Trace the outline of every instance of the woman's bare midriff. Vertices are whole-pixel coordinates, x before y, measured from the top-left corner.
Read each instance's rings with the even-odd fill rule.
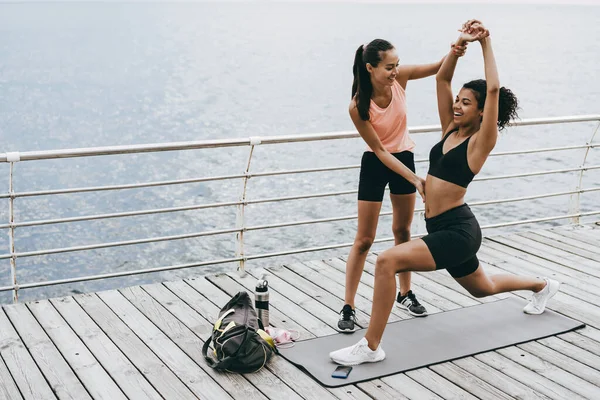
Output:
[[[464,204],[464,197],[466,193],[466,189],[457,185],[429,175],[427,175],[425,187],[425,195],[426,199],[425,206],[425,217],[430,218],[434,217],[446,211]]]

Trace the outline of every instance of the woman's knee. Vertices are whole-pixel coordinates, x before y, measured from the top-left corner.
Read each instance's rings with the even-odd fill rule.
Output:
[[[373,243],[374,239],[373,237],[357,237],[354,242],[354,246],[357,248],[360,253],[365,253],[369,251]]]
[[[410,226],[402,225],[400,226],[393,226],[392,229],[394,237],[397,241],[402,242],[406,242],[410,240]]]
[[[397,262],[400,261],[388,251],[384,251],[384,252],[378,255],[376,265],[375,274],[381,274],[394,276],[398,272],[402,272],[400,267],[401,263]]]
[[[496,293],[493,282],[492,283],[481,286],[479,286],[472,288],[469,289],[469,293],[474,297],[479,298],[481,298],[496,294]]]

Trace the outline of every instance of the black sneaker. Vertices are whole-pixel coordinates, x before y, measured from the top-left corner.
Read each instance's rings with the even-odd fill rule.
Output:
[[[346,303],[340,313],[340,318],[338,322],[338,330],[341,332],[345,332],[350,333],[356,331],[356,319],[355,310],[349,305]]]
[[[421,305],[412,291],[413,290],[409,290],[405,296],[401,296],[401,293],[398,293],[397,298],[398,306],[405,309],[412,315],[418,317],[422,317],[427,315],[427,311],[425,307]]]

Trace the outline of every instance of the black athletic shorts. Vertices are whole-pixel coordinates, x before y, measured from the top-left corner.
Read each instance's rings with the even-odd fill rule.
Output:
[[[451,276],[458,278],[466,276],[476,271],[479,265],[476,255],[482,241],[481,229],[475,217],[466,203],[457,207],[431,218],[426,218],[426,227],[428,235],[421,237],[428,247],[436,263],[436,269],[447,269]]]
[[[362,155],[359,183],[358,196],[358,200],[382,202],[386,185],[389,184],[391,194],[410,194],[416,192],[415,186],[410,183],[400,175],[392,171],[381,162],[374,152],[367,151]],[[398,153],[391,154],[414,172],[415,171],[414,158],[414,154],[410,151],[405,151]]]

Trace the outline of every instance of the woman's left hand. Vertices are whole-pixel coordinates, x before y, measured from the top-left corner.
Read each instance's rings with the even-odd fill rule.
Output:
[[[452,50],[454,55],[455,55],[458,57],[459,57],[463,56],[466,52],[467,47],[467,43],[465,43],[461,45],[459,43],[457,46],[456,42],[453,42],[451,45]]]
[[[415,187],[421,196],[424,203],[426,201],[425,192],[425,183],[426,183],[425,179],[421,178],[422,177],[417,177],[417,181],[415,183]]]

